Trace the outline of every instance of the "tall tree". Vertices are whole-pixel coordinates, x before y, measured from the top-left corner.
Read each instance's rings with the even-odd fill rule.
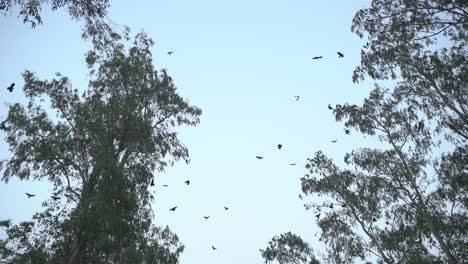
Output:
[[[182,125],[194,126],[199,123],[200,109],[191,105],[177,94],[171,78],[164,70],[159,72],[153,67],[150,49],[154,43],[142,32],[136,36],[132,46],[127,50],[122,42],[96,42],[95,48],[86,55],[91,77],[88,90],[80,96],[77,89],[73,89],[69,79],[57,73],[57,78],[49,81],[41,80],[32,72],[25,71],[23,75],[25,81],[24,92],[29,101],[26,106],[15,104],[11,106],[5,123],[7,135],[6,139],[13,157],[2,162],[3,181],[7,182],[14,177],[24,180],[49,180],[53,186],[53,194],[64,199],[46,201],[44,212],[36,214],[33,220],[15,225],[8,221],[3,221],[2,225],[7,232],[7,240],[0,240],[0,258],[5,263],[21,263],[41,258],[47,263],[176,263],[183,248],[177,237],[166,228],[162,229],[153,225],[151,203],[153,197],[148,189],[155,173],[164,171],[167,166],[180,159],[189,161],[187,148],[180,142],[173,128]],[[56,110],[57,118],[50,118],[42,101],[45,97],[49,99],[51,109]]]
[[[386,146],[381,148],[360,148],[349,153],[343,158],[348,167],[340,168],[329,158],[320,151],[305,164],[309,172],[302,180],[302,191],[307,195],[322,196],[329,200],[322,203],[312,202],[306,205],[308,209],[314,209],[319,217],[317,222],[322,231],[321,238],[327,246],[327,261],[334,263],[354,263],[356,259],[375,260],[379,263],[461,263],[468,258],[468,120],[467,53],[468,5],[466,1],[373,0],[370,7],[358,11],[353,21],[352,30],[360,36],[369,38],[361,53],[361,65],[354,70],[353,81],[357,82],[368,76],[375,80],[395,79],[396,85],[392,90],[377,85],[361,106],[345,105],[334,110],[336,120],[345,122],[346,127],[367,135],[376,136]],[[453,149],[441,154],[440,145]]]

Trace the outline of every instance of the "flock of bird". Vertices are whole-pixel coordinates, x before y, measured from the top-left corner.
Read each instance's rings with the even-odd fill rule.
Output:
[[[16,83],[12,83],[11,85],[6,88],[9,92],[13,92],[15,84]],[[5,121],[0,123],[0,130],[6,130]],[[31,198],[37,195],[26,192],[27,198]],[[323,56],[316,56],[311,58],[314,60],[323,59]],[[60,197],[52,195],[51,198],[55,201],[59,200]],[[169,211],[175,212],[178,206],[173,206],[175,207],[170,208]],[[337,52],[339,58],[343,58],[344,56],[342,52]],[[154,179],[152,179],[150,184],[151,188],[155,186]],[[278,144],[277,147],[280,151],[283,146],[282,144]],[[190,185],[190,180],[186,180],[184,183],[188,186]],[[299,95],[294,96],[296,102],[300,99]],[[264,157],[257,155],[256,158],[260,160],[264,159]],[[173,51],[168,51],[167,54],[171,56],[174,52]],[[328,108],[329,110],[333,110],[333,108],[329,103]],[[347,129],[345,129],[345,133],[349,135],[350,131]],[[211,217],[209,216],[203,216],[204,219],[207,220]],[[332,209],[335,204],[330,204],[328,207]],[[225,211],[229,210],[229,207],[223,206]],[[338,140],[337,139],[330,141],[335,144]],[[212,250],[217,250],[217,248],[212,245]],[[316,215],[317,220],[320,217],[320,213]],[[291,166],[295,166],[297,163],[290,163]],[[169,187],[166,183],[161,187]],[[346,204],[341,204],[342,207],[346,207]],[[342,107],[340,105],[336,105],[336,108]]]
[[[179,206],[175,206],[171,208],[170,207],[169,211],[175,212],[178,207]],[[155,186],[154,179],[152,179],[150,185],[152,187],[154,187]],[[207,220],[211,217],[208,214],[208,216],[204,215],[203,217],[206,221]],[[190,180],[186,180],[184,183],[188,186],[190,185]],[[225,206],[224,207],[224,211],[228,211],[229,209],[229,207]],[[211,246],[212,250],[217,250],[217,249],[214,245]],[[163,184],[162,187],[170,187],[166,184]]]

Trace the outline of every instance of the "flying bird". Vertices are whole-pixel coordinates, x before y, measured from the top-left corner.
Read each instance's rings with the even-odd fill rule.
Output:
[[[343,204],[340,206],[344,207],[347,207],[347,204]]]
[[[296,100],[297,102],[300,98],[300,96],[293,96],[297,99]]]
[[[256,156],[256,158],[261,160],[262,159],[264,158],[261,156]]]
[[[314,216],[317,218],[318,220],[321,214],[320,213]]]
[[[282,144],[278,144],[277,147],[279,149],[283,148],[282,147]]]
[[[329,110],[333,110],[332,106],[329,104],[328,107]]]
[[[56,196],[51,196],[52,199],[56,201],[60,199],[60,197]]]
[[[374,223],[375,222],[378,220],[375,218],[372,219]]]
[[[154,179],[151,179],[151,181],[150,186],[154,186],[155,184],[154,183]]]
[[[295,166],[297,164],[295,163],[290,163],[291,166]]]
[[[324,57],[322,56],[316,56],[311,59],[315,60],[320,59]]]
[[[204,220],[208,220],[210,216],[202,216],[206,219]]]
[[[212,246],[212,249],[214,250],[218,249],[216,247]]]
[[[34,194],[30,194],[26,192],[27,197],[30,198],[36,196]]]
[[[177,207],[176,205],[175,207],[171,208],[170,211],[175,211]]]
[[[171,51],[167,52],[168,55],[172,55],[173,53],[173,51]]]
[[[332,143],[336,143],[337,141],[337,139],[331,141]]]
[[[168,185],[164,184],[165,185],[161,185],[164,187],[168,187]]]
[[[338,56],[338,58],[343,58],[344,56],[344,54],[340,52],[337,52]]]
[[[349,135],[350,134],[350,130],[346,129],[345,128],[345,133]]]
[[[332,209],[333,209],[333,204],[330,204],[329,208]]]
[[[225,211],[229,210],[229,208],[225,206],[224,205],[224,209]]]
[[[190,180],[186,180],[185,183],[187,185],[191,184],[190,183]]]
[[[12,83],[8,88],[7,86],[7,90],[10,92],[12,92],[14,88],[15,84],[16,83]]]

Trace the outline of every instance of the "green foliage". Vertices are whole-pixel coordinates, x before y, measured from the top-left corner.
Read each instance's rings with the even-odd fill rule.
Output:
[[[30,23],[33,28],[38,24],[42,24],[43,20],[40,14],[44,5],[49,4],[52,10],[56,10],[60,8],[66,8],[73,19],[77,20],[84,19],[88,21],[105,17],[109,4],[109,0],[86,0],[88,1],[54,0],[50,1],[44,0],[0,0],[0,12],[6,13],[14,7],[19,6],[19,14],[23,19],[23,23]]]
[[[110,20],[107,16],[107,12],[110,5],[108,0],[48,0],[0,0],[0,14],[7,15],[17,7],[19,11],[18,17],[22,17],[24,23],[29,23],[33,29],[39,24],[43,24],[41,13],[44,6],[49,7],[54,11],[62,8],[67,9],[72,19],[83,22],[84,26],[82,30],[82,38],[91,40],[95,46],[99,43],[110,43],[118,41],[122,38],[121,34],[126,35],[129,31],[128,27],[121,25],[122,29],[118,29],[119,25]]]
[[[367,261],[375,260],[379,263],[461,263],[468,258],[468,198],[467,194],[468,182],[468,121],[467,52],[468,6],[466,1],[373,0],[370,7],[358,11],[353,21],[352,30],[361,37],[367,36],[368,42],[362,51],[361,64],[354,72],[353,80],[357,82],[368,76],[375,80],[396,79],[396,85],[392,90],[377,85],[360,106],[346,104],[334,110],[336,121],[344,121],[345,128],[376,137],[386,145],[382,149],[368,148],[355,149],[344,157],[346,168],[340,168],[329,158],[320,151],[305,164],[309,172],[302,180],[302,191],[307,195],[321,196],[327,199],[324,203],[309,203],[306,208],[315,210],[322,233],[321,238],[328,247],[326,260],[331,263],[353,263],[360,259]],[[440,145],[454,149],[447,153],[440,153]]]
[[[356,82],[364,78],[366,74],[374,79],[398,78],[398,83],[395,89],[395,96],[407,98],[409,104],[414,106],[414,110],[419,110],[424,112],[427,118],[437,118],[438,125],[437,129],[448,127],[466,141],[468,137],[467,114],[466,104],[468,100],[467,73],[467,52],[466,48],[468,36],[468,5],[466,1],[456,1],[434,0],[427,1],[407,0],[389,1],[373,0],[370,8],[359,10],[353,19],[352,30],[362,37],[366,34],[368,38],[367,48],[363,49],[361,53],[361,65],[356,68],[352,79]]]
[[[319,264],[318,260],[316,259],[312,249],[311,249],[307,243],[303,241],[300,237],[290,232],[273,237],[268,246],[265,250],[260,250],[263,258],[265,259],[265,263],[272,261],[276,261],[280,264],[296,263],[297,264],[303,263],[304,264]]]
[[[91,78],[88,90],[80,96],[77,89],[73,89],[70,80],[57,72],[57,78],[48,81],[39,79],[33,72],[25,71],[23,75],[25,81],[24,92],[29,101],[27,105],[15,104],[11,106],[6,123],[7,140],[13,157],[1,163],[4,170],[2,180],[6,182],[13,177],[24,179],[49,180],[53,186],[53,194],[64,197],[65,207],[58,201],[46,201],[44,212],[36,214],[32,223],[21,223],[14,227],[8,222],[2,222],[8,238],[1,242],[4,263],[19,263],[18,258],[23,256],[31,261],[33,254],[39,254],[50,263],[147,263],[176,263],[183,248],[176,236],[167,229],[161,229],[152,225],[151,195],[148,188],[156,172],[164,171],[165,167],[180,159],[188,161],[188,150],[179,140],[173,128],[182,125],[194,126],[199,123],[200,109],[191,105],[177,94],[171,78],[164,70],[159,72],[154,69],[150,49],[153,43],[143,32],[136,36],[133,46],[127,50],[122,42],[108,43],[104,34],[87,57]],[[51,119],[44,108],[43,98],[50,99],[50,108],[56,111],[57,118]],[[118,34],[114,39],[122,39]]]

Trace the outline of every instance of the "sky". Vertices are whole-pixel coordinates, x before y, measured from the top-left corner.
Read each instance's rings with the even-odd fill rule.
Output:
[[[338,124],[326,106],[346,103],[361,104],[374,84],[369,81],[354,85],[351,78],[353,70],[360,63],[360,49],[365,42],[350,31],[352,19],[357,10],[366,6],[371,1],[303,1],[291,0],[225,1],[203,0],[197,1],[179,0],[175,1],[142,0],[138,1],[110,1],[109,16],[115,23],[128,25],[134,34],[143,31],[154,39],[153,56],[155,68],[165,68],[172,77],[181,95],[202,110],[201,123],[196,127],[182,127],[175,129],[189,150],[191,161],[188,165],[181,162],[156,175],[154,210],[156,224],[170,227],[186,247],[180,259],[180,264],[203,263],[263,263],[259,249],[265,249],[271,237],[290,231],[299,235],[312,246],[317,254],[324,253],[325,248],[319,237],[314,212],[305,210],[304,203],[317,198],[313,196],[300,201],[300,178],[308,171],[304,168],[306,158],[321,150],[342,167],[344,154],[355,148],[377,144],[376,139],[366,138],[354,131],[346,136],[342,122]],[[26,69],[35,72],[41,79],[51,79],[57,71],[70,78],[74,87],[84,90],[88,82],[84,54],[92,45],[80,38],[82,23],[71,20],[67,12],[44,8],[43,15],[44,24],[32,29],[19,18],[16,11],[6,16],[0,16],[0,87],[6,87],[15,81],[17,89],[12,93],[0,88],[0,119],[7,118],[7,104],[26,101],[21,88],[24,83],[20,75]],[[0,219],[9,218],[15,221],[27,220],[36,212],[41,210],[41,203],[50,197],[50,186],[45,182],[12,180],[7,184],[0,182]],[[2,138],[0,142],[0,159],[9,158],[8,146]],[[25,192],[34,193],[36,197],[27,200]],[[341,51],[345,57],[338,60],[337,51]],[[172,206],[179,206],[175,212],[168,211]],[[311,60],[315,56],[323,56],[322,60]],[[281,151],[276,148],[277,144],[283,144]],[[187,180],[192,181],[188,187],[183,183]],[[255,159],[256,155],[263,156],[263,160]],[[219,249],[213,252],[212,245]],[[224,206],[231,208],[225,212]]]

